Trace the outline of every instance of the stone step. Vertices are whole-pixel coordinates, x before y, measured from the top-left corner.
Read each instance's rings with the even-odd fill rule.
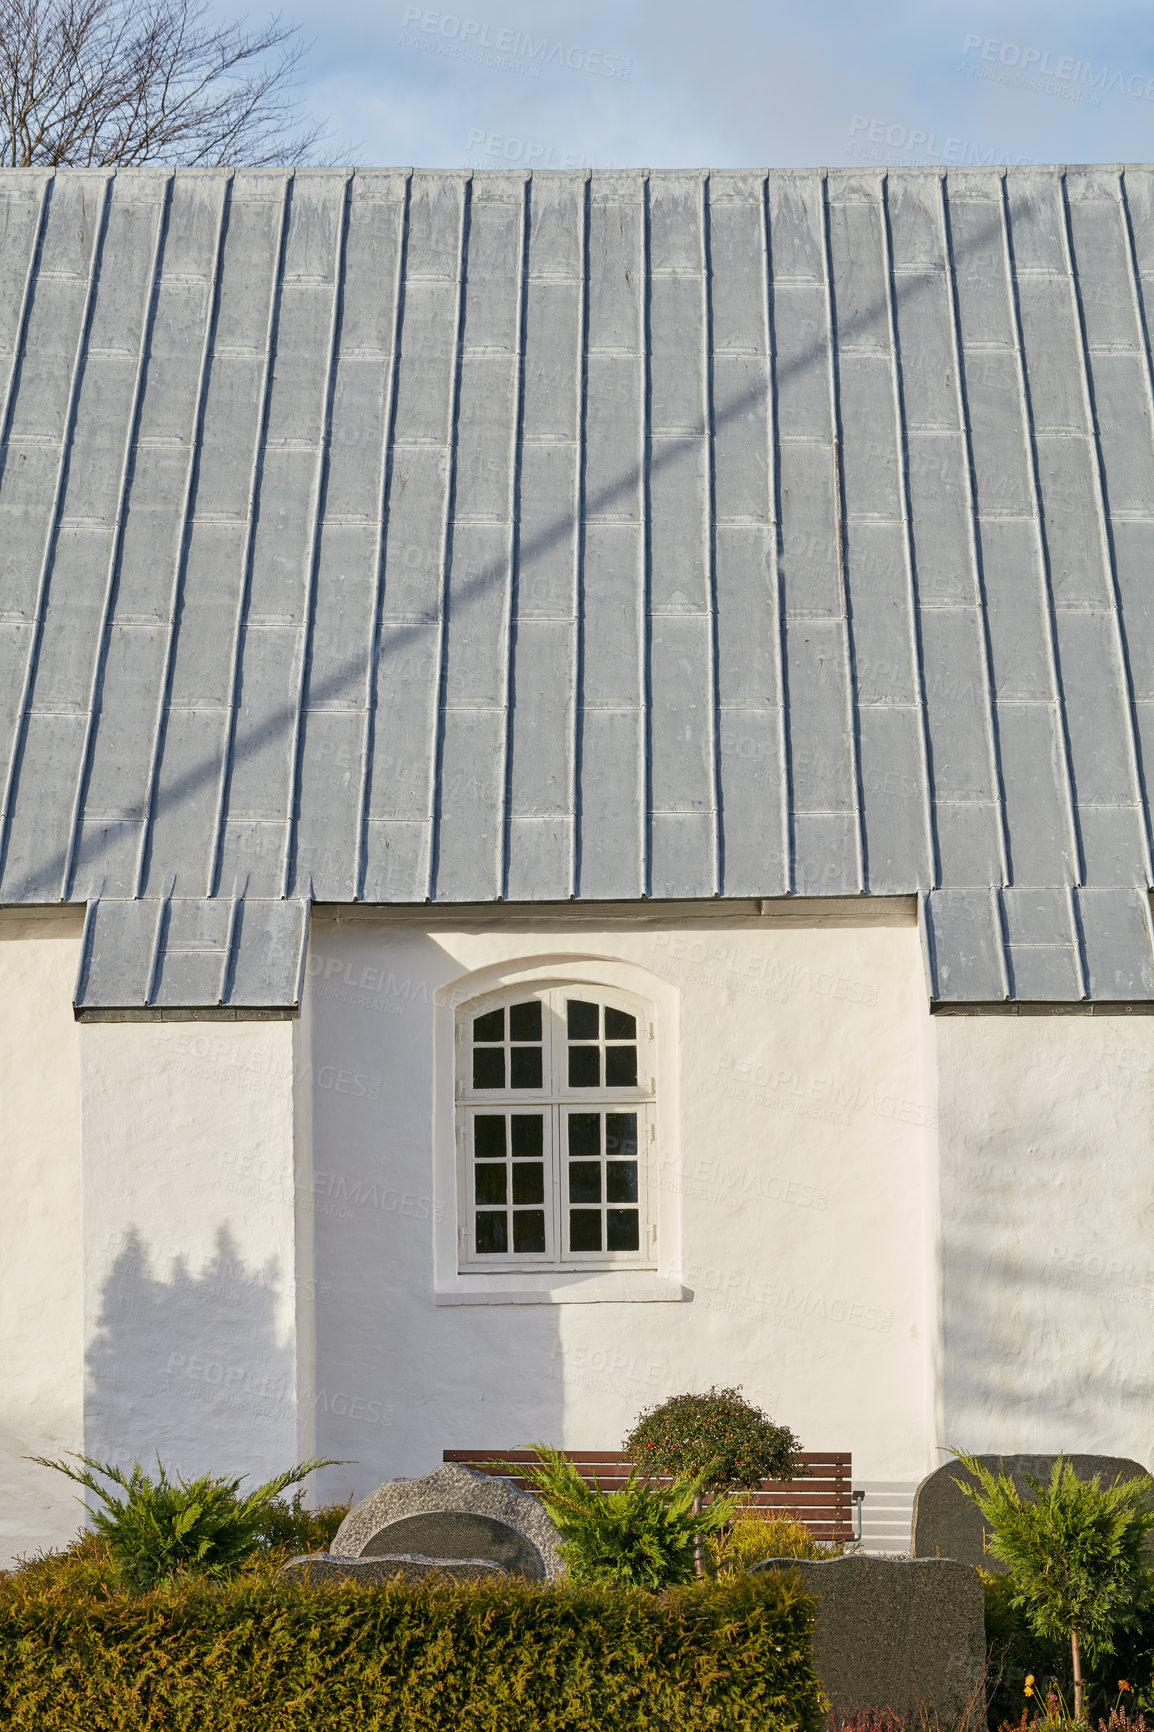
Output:
[[[910,1551],[913,1501],[917,1482],[855,1480],[854,1490],[866,1493],[862,1507],[862,1551],[871,1554],[904,1554]]]

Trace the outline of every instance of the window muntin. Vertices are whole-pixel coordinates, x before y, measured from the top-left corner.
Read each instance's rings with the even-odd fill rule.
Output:
[[[637,1058],[637,1018],[635,1014],[583,998],[566,996],[567,1080],[570,1087],[636,1087],[638,1079]]]
[[[637,1111],[591,1111],[584,1108],[565,1111],[566,1196],[565,1201],[565,1228],[568,1250],[579,1253],[636,1252],[640,1250],[640,1205],[638,1117]]]
[[[462,1265],[475,1268],[655,1266],[654,1230],[648,1214],[647,1160],[654,1132],[650,1018],[646,1007],[617,993],[586,984],[493,996],[463,1010],[457,1031]]]
[[[532,1000],[488,1010],[473,1019],[472,1084],[474,1089],[541,1088],[543,1080],[543,1023],[541,1002]]]
[[[471,1116],[471,1160],[473,1203],[473,1250],[476,1255],[549,1255],[550,1249],[546,1210],[545,1159],[545,1114],[478,1110]]]

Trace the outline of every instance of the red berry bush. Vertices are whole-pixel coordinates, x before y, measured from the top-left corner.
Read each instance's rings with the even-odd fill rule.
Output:
[[[787,1426],[776,1424],[767,1414],[744,1399],[739,1388],[711,1388],[707,1393],[677,1395],[642,1413],[622,1447],[642,1473],[678,1475],[701,1481],[704,1493],[755,1489],[766,1478],[789,1479],[801,1471],[799,1441]]]

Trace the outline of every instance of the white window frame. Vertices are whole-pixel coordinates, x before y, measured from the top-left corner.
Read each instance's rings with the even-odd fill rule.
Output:
[[[573,1274],[597,1271],[655,1271],[658,1265],[657,1215],[654,1158],[657,1138],[655,1020],[654,1006],[630,991],[591,980],[574,978],[557,981],[528,980],[518,985],[504,984],[457,1007],[454,1032],[455,1114],[458,1274],[522,1276],[529,1272]],[[565,1194],[565,1125],[569,1114],[583,1107],[605,1113],[617,1108],[638,1114],[638,1251],[571,1252],[566,1249],[568,1206]],[[545,1253],[476,1252],[472,1124],[479,1112],[515,1111],[529,1107],[541,1109],[545,1122],[544,1144],[546,1243]],[[487,1012],[533,999],[541,1000],[543,1016],[543,1083],[540,1089],[475,1089],[472,1082],[473,1022]],[[565,1000],[576,997],[621,1010],[637,1018],[637,1086],[570,1087],[568,1083]]]

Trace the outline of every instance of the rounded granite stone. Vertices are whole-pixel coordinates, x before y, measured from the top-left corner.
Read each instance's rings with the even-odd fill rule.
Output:
[[[984,1550],[986,1531],[979,1509],[955,1482],[977,1483],[959,1461],[951,1459],[922,1480],[914,1496],[911,1551],[916,1558],[948,1558],[998,1573],[1006,1573],[1007,1565]],[[1022,1495],[1033,1497],[1026,1479],[1027,1474],[1047,1485],[1057,1455],[1019,1454],[981,1454],[976,1459],[995,1474],[1004,1468]],[[1102,1487],[1146,1476],[1148,1471],[1133,1459],[1100,1455],[1069,1454],[1064,1457],[1081,1480],[1100,1474]]]
[[[392,1581],[411,1583],[428,1581],[436,1585],[508,1578],[508,1571],[486,1559],[446,1559],[409,1555],[379,1556],[356,1558],[339,1557],[326,1553],[302,1555],[290,1560],[282,1567],[281,1575],[304,1581],[308,1586],[341,1585],[351,1582],[374,1585]]]
[[[544,1579],[543,1563],[537,1547],[519,1530],[489,1514],[456,1510],[413,1513],[386,1524],[365,1544],[360,1557],[383,1555],[415,1555],[456,1560],[466,1556],[489,1560],[504,1569],[534,1582]]]
[[[419,1549],[411,1542],[418,1533],[425,1535],[419,1550],[448,1559],[454,1555],[452,1516],[488,1518],[488,1529],[472,1521],[461,1521],[458,1558],[476,1558],[479,1554],[528,1579],[553,1580],[564,1573],[559,1534],[539,1500],[501,1478],[450,1462],[424,1477],[390,1479],[348,1513],[331,1544],[332,1556],[366,1557],[377,1545],[394,1553]],[[407,1547],[382,1534],[400,1522],[411,1543]],[[436,1523],[412,1525],[409,1517],[441,1517]],[[483,1531],[492,1536],[488,1542],[478,1540]],[[498,1529],[511,1530],[505,1538]]]

